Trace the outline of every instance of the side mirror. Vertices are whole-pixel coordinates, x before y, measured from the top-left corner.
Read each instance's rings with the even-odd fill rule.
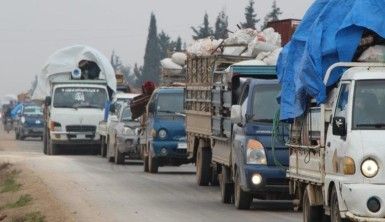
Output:
[[[109,112],[114,113],[115,113],[116,109],[116,105],[115,104],[111,104],[109,108]]]
[[[45,104],[46,106],[50,106],[52,101],[52,98],[49,96],[48,95],[45,99]]]
[[[231,122],[234,124],[241,124],[243,123],[242,112],[242,107],[239,105],[233,105],[231,108]]]
[[[148,107],[148,112],[150,113],[154,113],[155,111],[155,103],[150,103]]]
[[[332,124],[333,135],[340,136],[346,136],[347,133],[346,120],[344,117],[334,117],[333,120],[333,126]]]

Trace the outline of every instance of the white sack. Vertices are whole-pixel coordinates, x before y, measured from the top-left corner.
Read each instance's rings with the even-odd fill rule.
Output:
[[[258,34],[259,33],[255,30],[251,29],[247,28],[249,29],[241,29],[237,31],[234,33],[230,34],[228,39],[226,39],[224,43],[227,45],[232,44],[248,44],[254,39],[255,39]]]
[[[173,54],[171,58],[173,62],[181,66],[184,66],[186,64],[187,56],[185,53],[179,52],[177,52]]]
[[[370,47],[362,53],[358,60],[358,61],[363,62],[385,62],[385,46],[381,45],[376,45],[371,47]]]
[[[221,53],[219,48],[217,47],[221,44],[222,40],[211,40],[211,38],[209,36],[208,38],[200,39],[195,41],[187,48],[187,52],[190,54],[198,56],[209,56],[209,55]]]
[[[167,69],[176,70],[182,70],[182,66],[179,65],[173,62],[171,58],[164,58],[166,59],[161,60],[161,64],[163,68]]]
[[[51,81],[55,80],[55,81],[59,80],[63,81],[70,80],[72,71],[78,68],[79,62],[83,60],[86,60],[94,62],[98,65],[101,71],[100,70],[99,80],[106,80],[109,88],[115,92],[116,90],[116,79],[114,70],[109,60],[101,53],[95,49],[87,46],[81,45],[76,45],[61,49],[57,51],[49,57],[47,61],[43,67],[40,74],[38,78],[37,86],[34,92],[33,91],[32,99],[37,100],[44,100],[45,97],[50,95],[50,85]]]

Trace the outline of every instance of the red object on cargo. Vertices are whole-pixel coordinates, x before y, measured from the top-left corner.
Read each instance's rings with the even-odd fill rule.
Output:
[[[269,22],[267,25],[267,27],[271,27],[272,28],[281,35],[282,42],[282,46],[286,45],[291,39],[291,38],[295,31],[298,25],[300,24],[301,20],[297,19],[284,19],[286,20],[281,20]]]

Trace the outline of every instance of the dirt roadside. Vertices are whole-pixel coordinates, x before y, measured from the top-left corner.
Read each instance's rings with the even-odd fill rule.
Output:
[[[53,222],[60,222],[75,221],[72,214],[60,204],[58,200],[56,200],[42,180],[32,171],[24,166],[20,163],[11,164],[7,163],[0,163],[0,222],[42,222],[46,221]]]

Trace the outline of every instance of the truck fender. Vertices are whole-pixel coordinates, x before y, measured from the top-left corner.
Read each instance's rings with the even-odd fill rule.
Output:
[[[320,186],[310,185],[311,184],[307,185],[305,189],[306,189],[309,196],[310,206],[321,206],[323,205],[323,201],[322,188]]]

